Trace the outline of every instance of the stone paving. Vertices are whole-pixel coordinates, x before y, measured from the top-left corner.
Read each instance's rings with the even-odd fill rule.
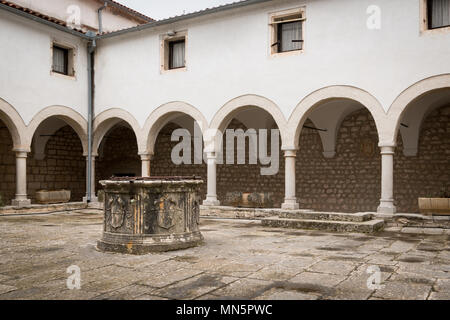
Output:
[[[342,234],[300,230],[276,229],[261,226],[260,221],[203,219],[200,224],[206,242],[201,246],[183,251],[137,256],[130,256],[97,252],[95,246],[102,233],[102,215],[100,211],[81,210],[47,215],[19,216],[0,216],[0,299],[131,299],[144,300],[167,299],[279,299],[302,300],[331,299],[450,299],[450,261],[449,236],[385,232],[369,236],[361,234]],[[81,290],[67,290],[67,267],[77,265],[81,270]],[[375,279],[379,276],[380,282],[368,286],[368,278]]]

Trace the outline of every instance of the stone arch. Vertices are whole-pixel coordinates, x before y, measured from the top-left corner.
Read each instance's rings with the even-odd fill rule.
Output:
[[[76,132],[80,139],[83,149],[83,153],[87,154],[88,146],[87,124],[87,120],[80,114],[72,109],[68,107],[62,106],[51,106],[42,110],[37,114],[33,118],[27,128],[27,134],[25,146],[26,146],[28,150],[31,149],[31,144],[36,131],[41,123],[47,119],[51,117],[55,117],[62,120],[68,124]]]
[[[4,123],[8,129],[11,135],[13,141],[14,149],[21,150],[29,151],[29,146],[28,149],[25,143],[26,127],[24,122],[22,118],[13,106],[8,103],[4,100],[0,98],[0,118]]]
[[[400,127],[403,116],[410,105],[416,100],[431,92],[450,88],[450,74],[443,74],[441,75],[433,76],[422,80],[415,83],[402,92],[394,101],[389,109],[387,114],[388,116],[387,122],[388,128],[392,141],[397,141],[397,137],[400,130]]]
[[[214,130],[224,131],[232,119],[240,112],[252,107],[256,107],[265,111],[271,115],[278,127],[282,141],[282,148],[287,147],[287,134],[286,129],[287,125],[287,121],[279,107],[272,101],[264,97],[250,94],[248,95],[244,95],[233,99],[228,102],[216,113],[211,122],[210,129]]]
[[[140,125],[136,119],[128,112],[122,109],[115,108],[104,111],[95,117],[93,126],[94,130],[93,141],[93,154],[96,155],[98,154],[98,149],[104,137],[108,132],[114,126],[121,121],[125,121],[132,129],[136,137],[139,153],[145,150],[145,144],[142,138]]]
[[[151,113],[144,126],[143,131],[143,135],[146,139],[145,149],[145,153],[150,154],[154,154],[154,148],[157,137],[161,129],[174,118],[181,114],[189,116],[195,120],[199,126],[203,134],[204,134],[208,127],[208,122],[202,113],[197,109],[191,105],[184,102],[170,102],[159,107]]]
[[[374,119],[378,132],[380,142],[385,141],[387,136],[385,128],[385,124],[386,114],[382,106],[378,100],[366,91],[355,87],[347,86],[331,86],[317,90],[306,97],[298,104],[290,117],[288,122],[289,138],[288,142],[289,148],[295,149],[299,142],[301,131],[305,122],[316,107],[328,101],[344,99],[358,102],[368,109]]]

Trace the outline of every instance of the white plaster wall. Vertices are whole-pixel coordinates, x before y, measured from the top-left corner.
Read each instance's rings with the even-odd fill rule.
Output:
[[[0,98],[12,105],[18,112],[27,126],[38,112],[47,107],[56,105],[70,107],[87,118],[87,70],[86,43],[79,38],[46,26],[25,19],[0,10],[0,49],[1,53],[0,66]],[[76,52],[75,61],[75,77],[69,77],[51,74],[52,64],[51,46],[53,40],[75,47]]]
[[[115,38],[100,41],[97,55],[96,84],[96,113],[101,112],[110,108],[124,108],[134,116],[142,126],[150,113],[159,106],[171,101],[184,101],[199,109],[209,121],[227,101],[245,94],[254,94],[263,96],[274,101],[288,119],[297,104],[305,97],[316,90],[330,85],[351,85],[367,91],[378,99],[386,111],[401,92],[418,81],[431,76],[450,72],[450,33],[420,34],[420,0],[323,0],[295,1],[280,0],[269,3],[203,17]],[[274,57],[270,57],[269,12],[306,5],[305,53]],[[160,73],[160,35],[170,30],[188,30],[187,55],[187,71]],[[370,30],[365,26],[369,16],[366,12],[369,5],[379,5],[383,17],[381,30]]]
[[[68,8],[73,5],[80,7],[80,13],[81,25],[85,25],[93,29],[98,30],[98,19],[97,10],[104,4],[100,1],[86,0],[13,0],[11,1],[24,7],[29,8],[59,19],[65,21],[71,16],[71,12],[68,12]],[[130,16],[118,15],[116,10],[108,8],[103,13],[103,29],[108,32],[128,28],[140,24]]]

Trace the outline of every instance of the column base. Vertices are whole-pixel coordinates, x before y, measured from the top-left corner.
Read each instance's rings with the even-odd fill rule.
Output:
[[[285,200],[281,207],[284,210],[298,210],[300,207],[296,200],[292,200],[293,199],[289,200]]]
[[[24,199],[20,200],[16,199],[13,199],[11,203],[13,207],[15,207],[22,208],[31,206],[31,200],[29,199]]]
[[[203,201],[202,205],[205,206],[220,206],[220,201],[217,200],[217,197],[216,199],[212,198],[208,199],[207,197],[207,199]]]
[[[94,196],[91,196],[91,202],[99,202],[98,197]],[[87,197],[83,197],[83,202],[87,202]]]
[[[377,212],[380,213],[390,214],[394,214],[397,212],[396,208],[393,204],[393,201],[384,201],[382,200],[379,207],[378,206]]]

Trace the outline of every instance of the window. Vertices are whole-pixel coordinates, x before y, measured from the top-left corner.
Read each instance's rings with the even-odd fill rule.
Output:
[[[303,46],[304,40],[303,35],[305,18],[304,17],[304,11],[301,9],[295,9],[284,12],[271,15],[271,20],[270,24],[272,32],[271,54],[272,54],[303,50]]]
[[[446,27],[450,27],[450,0],[427,0],[427,11],[428,25],[428,29],[433,29]]]
[[[69,53],[69,49],[64,48],[54,45],[53,48],[53,72],[59,73],[61,74],[68,75],[68,65]]]
[[[169,42],[169,69],[174,69],[181,68],[185,67],[185,40],[183,39],[184,40],[173,41]]]
[[[75,75],[74,64],[74,56],[75,50],[73,47],[69,47],[69,45],[63,45],[59,43],[52,43],[51,49],[52,55],[52,65],[51,72],[54,74],[69,76],[73,77]]]
[[[160,35],[161,43],[161,73],[169,72],[178,70],[179,71],[186,71],[186,63],[187,35],[187,31],[171,31],[166,34]]]

